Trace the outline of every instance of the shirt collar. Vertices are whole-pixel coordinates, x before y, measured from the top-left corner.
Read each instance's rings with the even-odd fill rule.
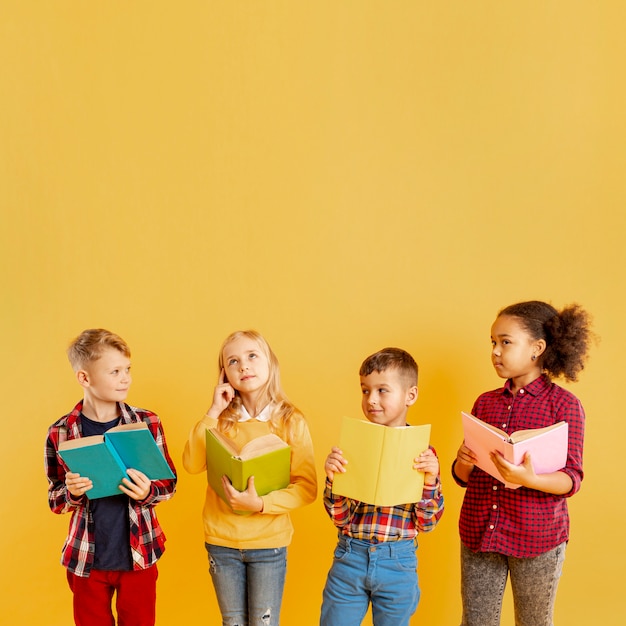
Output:
[[[245,422],[254,419],[261,422],[268,422],[271,417],[271,404],[269,404],[254,418],[250,415],[245,407],[242,402],[240,410],[239,422]]]
[[[527,393],[534,396],[538,395],[551,384],[549,378],[546,374],[542,374],[541,376],[534,380],[523,388],[524,393]],[[512,381],[509,378],[504,385],[505,390],[510,394],[511,394]]]

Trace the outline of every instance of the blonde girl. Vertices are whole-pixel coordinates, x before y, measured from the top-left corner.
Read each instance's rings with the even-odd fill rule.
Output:
[[[245,491],[240,492],[234,489],[226,477],[221,478],[227,503],[207,484],[203,514],[205,541],[211,575],[222,617],[222,626],[240,626],[257,624],[278,625],[286,571],[286,552],[293,533],[289,512],[314,501],[317,493],[316,472],[311,437],[304,417],[286,397],[281,387],[278,360],[265,339],[256,330],[236,331],[226,338],[219,352],[218,379],[210,408],[191,432],[183,454],[183,464],[188,473],[206,472],[206,430],[215,427],[232,438],[236,446],[240,447],[255,438],[271,432],[276,434],[292,446],[290,485],[259,497],[252,476]]]

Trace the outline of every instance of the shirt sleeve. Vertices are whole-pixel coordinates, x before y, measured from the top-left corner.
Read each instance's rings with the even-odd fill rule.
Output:
[[[415,524],[419,532],[425,533],[433,530],[443,515],[444,507],[444,500],[439,475],[434,486],[425,485],[423,489],[422,500],[416,503],[414,508]]]
[[[349,498],[344,496],[333,494],[332,489],[333,482],[326,477],[325,486],[323,497],[323,501],[326,511],[336,527],[341,528],[345,527],[351,520],[357,503]]]
[[[583,469],[583,453],[584,439],[585,417],[584,410],[579,400],[571,394],[567,394],[566,401],[556,408],[556,415],[555,422],[564,421],[568,422],[568,451],[566,464],[562,471],[568,475],[572,481],[572,489],[563,497],[570,497],[579,491],[584,476]]]
[[[217,420],[204,416],[194,427],[190,433],[183,452],[183,466],[188,473],[197,474],[206,471],[206,430],[217,426]]]
[[[269,514],[278,515],[311,503],[317,498],[317,478],[312,440],[307,423],[304,418],[300,417],[294,427],[294,434],[290,442],[292,451],[291,462],[290,484],[286,488],[274,491],[262,496],[263,502],[263,509],[262,514]]]
[[[45,469],[48,481],[48,503],[52,512],[58,514],[63,514],[83,506],[86,500],[86,495],[76,499],[68,492],[65,482],[66,468],[60,460],[58,454],[58,447],[61,433],[64,427],[53,425],[49,430],[45,444],[44,459]]]
[[[154,506],[160,502],[170,499],[174,494],[176,490],[177,478],[172,479],[156,480],[151,481],[151,487],[150,492],[146,498],[139,503],[143,506]],[[156,415],[152,414],[146,421],[159,449],[162,453],[174,475],[176,476],[176,468],[169,454],[164,432],[160,419]]]

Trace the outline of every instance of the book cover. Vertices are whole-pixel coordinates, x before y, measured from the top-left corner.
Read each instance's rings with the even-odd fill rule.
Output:
[[[417,502],[423,498],[424,474],[413,469],[414,458],[429,447],[431,424],[417,426],[389,427],[362,420],[344,417],[342,421],[339,446],[348,462],[345,473],[336,473],[333,482],[333,493],[378,506],[390,506],[412,502]]]
[[[222,476],[226,475],[235,489],[239,491],[246,491],[249,476],[254,476],[256,492],[261,496],[275,490],[287,487],[290,483],[291,449],[289,445],[273,433],[254,439],[239,450],[235,448],[231,439],[214,429],[206,429],[207,476],[208,482],[217,494],[226,501],[221,480]]]
[[[122,494],[119,488],[123,478],[128,478],[126,470],[132,468],[143,472],[152,480],[173,479],[175,476],[153,437],[147,425],[142,421],[137,423],[125,424],[112,428],[103,435],[97,435],[64,441],[59,446],[59,454],[71,471],[91,479],[94,485],[86,494],[89,499],[93,499]]]
[[[521,430],[509,435],[504,431],[483,421],[468,413],[462,412],[465,445],[473,451],[477,458],[477,466],[512,489],[519,488],[519,484],[506,483],[489,457],[492,451],[499,451],[506,460],[516,465],[522,464],[525,453],[530,452],[533,468],[536,474],[550,473],[561,469],[566,465],[568,446],[568,426],[566,422],[560,422],[544,428]]]

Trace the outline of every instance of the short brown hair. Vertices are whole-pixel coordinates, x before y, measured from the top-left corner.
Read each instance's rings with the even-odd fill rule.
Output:
[[[130,357],[130,349],[124,340],[119,336],[105,329],[87,329],[72,341],[67,350],[67,354],[72,367],[76,371],[84,367],[89,363],[99,359],[104,348],[114,348],[128,358]]]
[[[418,377],[418,367],[413,357],[407,352],[399,348],[387,347],[371,355],[364,360],[359,371],[359,376],[367,376],[374,372],[383,372],[389,369],[396,369],[406,379],[410,386],[416,386]]]

